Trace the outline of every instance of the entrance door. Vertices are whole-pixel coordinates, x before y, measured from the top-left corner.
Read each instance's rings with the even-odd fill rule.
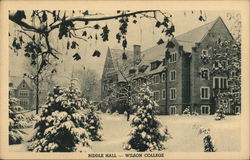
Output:
[[[170,106],[170,115],[175,115],[176,113],[176,106]]]
[[[201,114],[210,114],[210,105],[201,105]]]

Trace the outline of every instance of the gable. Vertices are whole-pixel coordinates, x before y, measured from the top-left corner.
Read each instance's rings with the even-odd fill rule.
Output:
[[[111,55],[109,50],[108,50],[105,62],[104,67],[105,71],[109,70],[110,69],[114,68],[114,66]]]
[[[17,89],[20,90],[32,90],[28,84],[25,80],[21,80],[23,81],[18,85]]]
[[[216,41],[220,38],[222,40],[232,40],[234,39],[227,27],[221,18],[219,16],[213,26],[208,32],[204,38],[202,39],[201,43],[203,43],[210,40]]]
[[[203,25],[187,32],[178,36],[175,37],[176,40],[182,42],[187,42],[196,43],[200,42],[207,33],[213,26],[214,24],[217,20],[213,21],[209,23]]]

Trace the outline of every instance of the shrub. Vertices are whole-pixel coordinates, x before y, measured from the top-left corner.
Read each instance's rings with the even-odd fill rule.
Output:
[[[163,128],[160,121],[156,118],[155,114],[157,109],[156,108],[157,104],[152,100],[151,101],[152,95],[151,97],[152,94],[148,87],[145,86],[140,89],[140,93],[138,97],[139,102],[137,106],[137,110],[135,114],[135,117],[133,118],[131,123],[132,129],[129,135],[131,137],[130,138],[126,144],[124,145],[124,149],[131,150],[129,149],[134,149],[137,151],[151,151],[156,150],[160,151],[165,149],[163,142],[165,142],[172,136],[170,136],[167,128]]]
[[[27,122],[22,112],[23,110],[23,108],[22,107],[17,105],[17,104],[19,100],[15,98],[10,97],[9,100],[9,144],[18,144],[22,143],[24,137],[26,133],[27,132],[22,131],[22,128],[24,128],[28,126]]]
[[[46,105],[43,106],[43,109],[39,120],[36,122],[35,127],[37,131],[35,135],[32,139],[32,143],[28,149],[37,152],[75,152],[73,151],[81,152],[85,152],[89,150],[90,144],[89,145],[90,140],[88,136],[89,134],[83,126],[87,126],[86,122],[87,118],[82,111],[86,105],[86,100],[79,98],[80,93],[77,88],[71,87],[68,89],[57,86],[53,90],[48,96]]]

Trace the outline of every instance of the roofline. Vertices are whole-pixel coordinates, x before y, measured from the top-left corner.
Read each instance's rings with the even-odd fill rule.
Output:
[[[212,25],[203,36],[200,41],[201,43],[203,41],[208,34],[209,32],[214,26],[219,19],[221,19],[220,16],[217,18],[215,18],[217,19],[209,23],[214,23]],[[200,43],[198,42],[197,42],[195,43]]]
[[[226,28],[230,35],[233,40],[235,40],[228,28],[226,24],[225,24],[223,20],[219,15],[218,20],[220,18],[223,24]]]
[[[197,27],[187,31],[188,32],[185,32],[179,35],[175,36],[175,39],[178,40],[176,38],[179,38],[177,37],[187,33],[197,29],[206,25],[211,24],[209,23],[214,23],[209,30],[213,27],[215,23],[218,19],[219,18],[221,17],[219,17],[217,18],[216,19],[212,21]],[[207,35],[208,31],[207,32],[205,35]]]

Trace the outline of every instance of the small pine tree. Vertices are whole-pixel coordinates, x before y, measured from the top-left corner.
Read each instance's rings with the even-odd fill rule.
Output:
[[[85,127],[88,132],[89,132],[89,136],[92,141],[101,141],[102,139],[102,135],[100,131],[101,129],[102,131],[101,120],[97,113],[95,112],[97,112],[94,106],[90,105],[88,105],[88,107],[86,115],[87,119],[86,121],[87,125]]]
[[[200,127],[199,130],[199,134],[202,135],[203,135],[204,153],[205,152],[216,152],[217,150],[215,146],[214,140],[212,138],[210,134],[210,129],[204,128],[205,127]]]
[[[86,121],[86,117],[83,113],[84,107],[86,103],[85,99],[79,98],[80,93],[77,88],[71,86],[69,89],[57,86],[53,90],[48,96],[46,105],[43,108],[40,118],[35,125],[35,128],[37,128],[37,131],[34,137],[33,137],[31,145],[28,149],[37,152],[84,152],[88,151],[90,146],[89,142],[88,133],[83,126],[87,125]]]
[[[214,143],[211,136],[210,135],[206,135],[203,140],[204,146],[204,152],[216,152],[216,147],[215,149]]]
[[[18,144],[22,143],[24,137],[27,133],[21,130],[23,128],[27,127],[28,125],[26,120],[22,112],[23,110],[23,108],[22,107],[17,105],[18,101],[18,99],[11,97],[9,99],[9,144]]]
[[[140,93],[138,98],[137,111],[134,118],[133,118],[131,123],[132,129],[130,133],[130,138],[128,142],[124,145],[124,149],[131,150],[129,149],[134,149],[137,151],[143,151],[164,150],[165,148],[163,142],[167,141],[170,137],[170,136],[167,129],[163,129],[161,124],[159,120],[158,121],[155,115],[156,113],[156,108],[157,104],[152,100],[151,101],[152,95],[151,97],[152,93],[148,87],[144,86],[139,90]]]

